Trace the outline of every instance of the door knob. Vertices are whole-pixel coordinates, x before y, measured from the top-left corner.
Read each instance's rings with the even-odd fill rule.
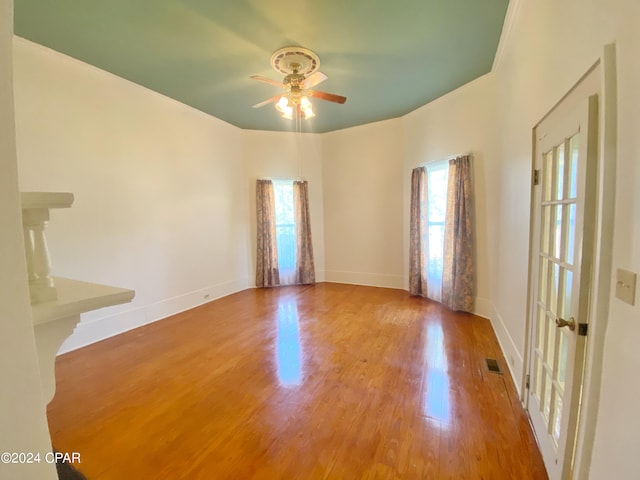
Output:
[[[574,331],[576,327],[576,323],[574,318],[572,316],[569,320],[569,321],[559,318],[558,317],[555,321],[556,325],[558,328],[566,327],[568,326],[571,331]]]

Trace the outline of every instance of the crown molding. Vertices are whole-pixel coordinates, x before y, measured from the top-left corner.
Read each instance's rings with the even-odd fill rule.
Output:
[[[507,10],[498,46],[492,67],[491,72],[495,72],[499,66],[503,58],[507,43],[510,39],[517,15],[523,0],[509,0],[509,4]]]

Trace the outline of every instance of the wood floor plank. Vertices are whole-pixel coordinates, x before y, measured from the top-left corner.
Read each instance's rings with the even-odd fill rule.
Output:
[[[156,479],[498,479],[538,480],[547,478],[532,432],[509,376],[487,373],[484,357],[495,358],[507,368],[488,320],[468,314],[451,312],[439,304],[390,289],[323,283],[312,286],[247,290],[59,357],[57,361],[57,392],[47,411],[54,445],[60,451],[81,452],[81,469],[89,480]]]

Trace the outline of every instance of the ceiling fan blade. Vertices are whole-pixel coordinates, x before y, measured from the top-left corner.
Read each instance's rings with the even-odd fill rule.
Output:
[[[251,107],[254,108],[259,108],[264,106],[270,103],[277,101],[282,96],[280,95],[275,95],[275,96],[256,104]]]
[[[312,87],[324,81],[328,78],[324,73],[318,71],[303,80],[300,85],[302,89],[307,89]]]
[[[283,88],[285,86],[280,82],[278,82],[263,76],[254,75],[254,76],[249,77],[251,78],[262,82],[265,83]]]
[[[304,92],[310,96],[324,100],[341,104],[345,103],[347,99],[346,97],[325,92],[311,90],[307,90]]]

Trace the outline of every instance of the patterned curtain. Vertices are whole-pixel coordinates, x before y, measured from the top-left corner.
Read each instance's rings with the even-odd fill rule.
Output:
[[[256,277],[256,286],[260,287],[275,286],[280,284],[279,275],[276,236],[275,201],[273,184],[271,180],[257,180],[256,191],[257,233],[257,254]]]
[[[419,167],[412,170],[411,189],[410,222],[409,271],[409,293],[413,295],[427,296],[427,290],[426,261],[427,255],[427,247],[425,243],[427,236],[427,207],[426,202],[427,194],[426,171],[426,167]]]
[[[296,240],[296,278],[295,282],[298,284],[310,284],[315,283],[315,273],[309,211],[308,192],[308,183],[305,181],[294,181],[293,188]]]
[[[470,159],[468,155],[450,160],[449,164],[447,206],[445,221],[442,303],[453,310],[472,311],[473,305],[473,275],[472,210]]]

